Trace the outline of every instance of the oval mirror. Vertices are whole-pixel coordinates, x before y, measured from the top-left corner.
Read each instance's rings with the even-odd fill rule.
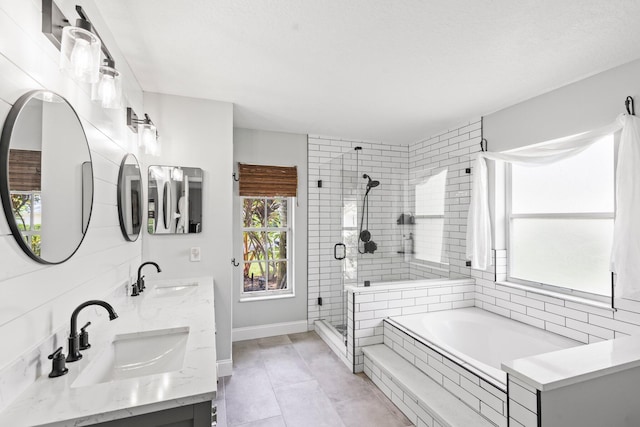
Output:
[[[128,241],[136,241],[139,235],[142,223],[142,179],[139,164],[136,157],[132,154],[126,154],[121,163],[118,178],[118,188],[117,193],[120,227],[124,237]]]
[[[0,193],[6,218],[13,235],[23,251],[33,259],[43,264],[57,264],[66,261],[77,251],[87,231],[93,203],[93,174],[90,151],[82,125],[74,109],[63,97],[48,91],[33,91],[25,94],[14,103],[6,119],[0,140],[0,155],[4,170],[0,175]]]

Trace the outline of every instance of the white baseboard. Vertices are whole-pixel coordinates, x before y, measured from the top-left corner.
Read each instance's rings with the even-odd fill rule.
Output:
[[[232,329],[232,342],[282,335],[294,333],[307,332],[308,329],[307,320],[301,320],[301,321],[277,323],[265,325],[237,328]]]
[[[222,360],[218,360],[217,363],[217,374],[218,378],[220,378],[232,375],[232,359],[226,359]]]

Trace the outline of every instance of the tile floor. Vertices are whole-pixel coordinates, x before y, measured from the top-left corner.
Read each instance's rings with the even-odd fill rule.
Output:
[[[315,332],[308,332],[233,343],[233,375],[219,381],[217,402],[219,427],[314,427],[319,426],[342,427],[403,427],[413,425],[364,374],[354,375],[335,355]]]

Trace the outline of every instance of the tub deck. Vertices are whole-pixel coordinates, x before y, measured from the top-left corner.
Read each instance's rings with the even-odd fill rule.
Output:
[[[418,340],[472,371],[478,371],[487,376],[489,381],[506,389],[506,374],[501,368],[501,364],[513,360],[583,345],[579,342],[475,307],[466,308],[413,315],[391,317],[387,320],[396,327],[406,332]]]

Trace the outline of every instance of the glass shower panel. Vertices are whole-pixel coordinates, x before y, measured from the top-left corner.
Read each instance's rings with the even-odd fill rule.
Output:
[[[342,158],[338,157],[322,165],[320,169],[320,178],[322,182],[322,186],[319,190],[320,205],[319,212],[320,216],[319,220],[320,226],[319,232],[320,284],[320,296],[322,300],[322,304],[319,308],[321,318],[340,335],[345,323],[343,319],[343,295],[344,283],[342,275],[342,261],[335,259],[344,257],[344,249],[340,245],[342,241]]]

